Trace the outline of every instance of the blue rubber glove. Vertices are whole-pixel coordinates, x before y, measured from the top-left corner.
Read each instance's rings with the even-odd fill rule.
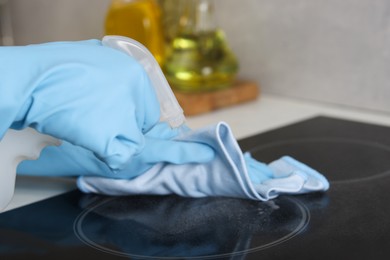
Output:
[[[0,88],[0,136],[1,138],[9,127],[19,129],[30,126],[42,133],[47,134],[85,149],[106,163],[110,170],[118,171],[126,167],[137,154],[141,153],[146,143],[144,136],[159,120],[160,114],[159,105],[155,93],[143,68],[133,59],[124,53],[101,45],[101,41],[95,40],[75,42],[60,42],[25,46],[7,47],[0,47],[0,69],[1,73]],[[180,146],[169,149],[181,151],[185,149],[191,151],[192,147]],[[208,155],[211,149],[207,147]]]
[[[145,135],[145,144],[142,151],[133,157],[130,163],[126,164],[124,168],[114,173],[105,163],[97,158],[91,151],[64,141],[60,146],[50,146],[45,148],[37,160],[27,160],[20,163],[17,169],[18,174],[25,175],[54,176],[98,176],[107,177],[115,179],[131,179],[142,174],[158,163],[183,164],[202,163],[206,163],[210,161],[214,158],[214,152],[212,148],[204,144],[193,142],[176,141],[172,139],[185,132],[190,131],[186,126],[176,129],[171,129],[168,124],[163,122],[156,125],[149,131]]]

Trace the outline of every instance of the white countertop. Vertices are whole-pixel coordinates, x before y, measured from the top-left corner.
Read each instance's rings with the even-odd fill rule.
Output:
[[[299,121],[320,115],[330,116],[340,118],[383,125],[390,126],[390,114],[350,108],[328,104],[319,103],[310,101],[263,94],[255,101],[242,104],[219,110],[214,112],[187,118],[188,124],[191,128],[198,128],[221,121],[227,122],[231,127],[237,139],[239,139],[287,125]],[[75,189],[76,190],[75,179],[65,178],[34,177],[18,176],[16,180],[16,185],[14,197],[6,209],[7,210],[13,209]]]

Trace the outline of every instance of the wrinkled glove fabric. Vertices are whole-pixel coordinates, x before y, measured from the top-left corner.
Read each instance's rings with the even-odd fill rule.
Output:
[[[79,188],[86,193],[96,193],[114,195],[153,194],[158,195],[175,194],[187,197],[224,196],[266,201],[276,197],[281,194],[296,194],[319,191],[325,191],[329,188],[329,184],[325,177],[310,167],[288,156],[283,157],[267,165],[257,161],[251,157],[249,153],[243,154],[228,125],[222,122],[216,125],[194,131],[189,131],[175,138],[175,140],[204,144],[212,147],[215,151],[215,158],[207,163],[190,163],[186,164],[158,163],[142,174],[137,177],[129,179],[114,179],[92,176],[80,176],[77,183]]]
[[[142,150],[145,141],[143,133],[149,130],[159,121],[160,109],[157,98],[146,73],[140,64],[127,55],[111,48],[102,46],[101,42],[97,40],[74,42],[59,42],[22,46],[0,47],[0,69],[1,73],[0,88],[0,116],[1,120],[0,129],[0,138],[4,135],[8,128],[21,129],[27,127],[32,127],[41,132],[89,150],[106,163],[112,170],[120,170],[138,153]]]

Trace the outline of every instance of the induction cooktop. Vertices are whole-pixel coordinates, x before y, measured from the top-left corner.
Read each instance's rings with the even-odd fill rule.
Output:
[[[175,196],[134,196],[118,197],[84,194],[76,190],[39,202],[0,214],[0,259],[213,259],[328,259],[336,257],[343,259],[390,259],[390,206],[388,202],[390,186],[390,128],[381,126],[320,116],[238,141],[243,151],[250,151],[254,157],[263,162],[269,162],[285,155],[290,155],[323,173],[330,181],[330,190],[324,193],[285,196],[266,202],[217,197],[194,199]]]

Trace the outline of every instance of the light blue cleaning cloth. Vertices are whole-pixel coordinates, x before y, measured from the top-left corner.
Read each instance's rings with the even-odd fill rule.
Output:
[[[110,195],[128,195],[147,194],[160,195],[175,194],[187,197],[223,196],[266,201],[276,197],[280,194],[297,194],[321,191],[326,191],[329,187],[329,183],[325,177],[315,170],[304,164],[288,156],[283,157],[267,165],[252,158],[249,153],[243,153],[235,139],[229,126],[225,122],[197,130],[187,132],[176,139],[207,144],[216,151],[215,159],[207,163],[174,164],[168,163],[158,163],[141,175],[131,179],[114,179],[102,177],[86,176],[79,177],[77,183],[79,189],[86,193],[96,193]]]

